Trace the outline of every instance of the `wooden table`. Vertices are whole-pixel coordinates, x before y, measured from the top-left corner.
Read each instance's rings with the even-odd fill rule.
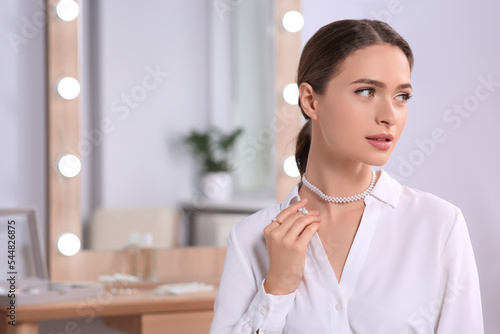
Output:
[[[0,333],[34,334],[38,333],[38,321],[47,320],[81,318],[89,322],[97,318],[104,318],[107,326],[132,334],[175,333],[190,334],[208,333],[213,316],[213,306],[217,290],[206,292],[200,292],[178,295],[165,295],[157,296],[153,294],[153,289],[140,289],[133,294],[113,293],[106,288],[101,296],[72,301],[34,305],[16,306],[16,327],[8,325],[7,311],[4,306],[0,306],[0,314],[2,318],[0,326]],[[67,324],[71,333],[79,333],[78,326],[75,322]]]

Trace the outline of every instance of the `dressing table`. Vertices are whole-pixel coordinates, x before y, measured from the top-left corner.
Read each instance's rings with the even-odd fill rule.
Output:
[[[164,333],[208,333],[213,316],[213,307],[217,291],[218,282],[223,265],[225,248],[213,248],[194,247],[158,250],[157,261],[159,281],[143,283],[116,283],[104,286],[102,294],[81,299],[30,305],[16,305],[16,327],[8,324],[7,310],[5,305],[0,306],[0,333],[34,334],[38,333],[39,322],[46,320],[68,319],[66,325],[66,333],[79,333],[81,329],[71,319],[79,318],[90,324],[95,318],[103,318],[106,326],[131,334]],[[64,282],[95,282],[96,275],[104,275],[119,269],[124,272],[131,271],[125,252],[97,252],[87,251],[76,255],[82,265],[69,267]],[[154,293],[155,287],[161,284],[194,281],[202,282],[215,286],[214,291],[192,292],[178,295],[164,294],[159,295]],[[94,260],[100,256],[99,262]]]
[[[131,334],[172,333],[194,334],[203,333],[208,333],[213,316],[213,305],[217,291],[191,293],[184,295],[175,295],[155,296],[152,289],[141,289],[137,293],[129,295],[118,295],[105,292],[101,297],[87,298],[89,299],[46,304],[21,306],[16,307],[16,328],[7,324],[6,309],[2,308],[0,312],[2,319],[0,327],[0,333],[37,334],[40,321],[48,320],[81,318],[85,319],[85,323],[89,323],[97,317],[104,319],[106,326]],[[78,333],[82,330],[74,321],[68,320],[65,326],[66,333]]]

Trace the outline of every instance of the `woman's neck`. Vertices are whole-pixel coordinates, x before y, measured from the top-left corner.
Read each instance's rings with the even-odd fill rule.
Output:
[[[321,159],[309,159],[305,174],[308,181],[319,189],[328,196],[341,197],[347,197],[363,193],[369,186],[372,180],[372,174],[370,166],[358,161],[339,161],[331,160],[327,161]],[[331,204],[321,198],[311,190],[302,185],[299,191],[300,198],[307,198],[309,202],[308,208],[332,215],[337,211],[349,210],[364,207],[364,202],[361,200],[346,204]]]
[[[328,195],[338,197],[345,197],[359,194],[365,191],[371,182],[372,175],[370,166],[360,162],[348,164],[349,163],[339,164],[332,163],[328,164],[316,164],[308,162],[305,174],[309,182],[317,187],[323,192]]]

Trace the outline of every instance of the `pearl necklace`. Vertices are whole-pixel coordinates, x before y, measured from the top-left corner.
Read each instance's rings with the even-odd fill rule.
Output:
[[[321,198],[326,201],[333,204],[344,204],[349,203],[363,199],[370,194],[373,189],[375,185],[376,179],[376,172],[372,170],[372,180],[370,186],[362,193],[357,195],[346,197],[335,197],[329,196],[324,193],[317,187],[313,185],[306,179],[305,174],[302,177],[302,181],[305,186],[315,193]]]

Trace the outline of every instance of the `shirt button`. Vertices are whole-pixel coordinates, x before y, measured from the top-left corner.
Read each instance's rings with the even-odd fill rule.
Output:
[[[342,305],[339,301],[339,303],[337,303],[335,307],[336,309],[336,310],[340,311],[338,310],[342,310]]]
[[[263,315],[266,315],[267,313],[267,309],[263,307],[260,309],[260,313]]]

